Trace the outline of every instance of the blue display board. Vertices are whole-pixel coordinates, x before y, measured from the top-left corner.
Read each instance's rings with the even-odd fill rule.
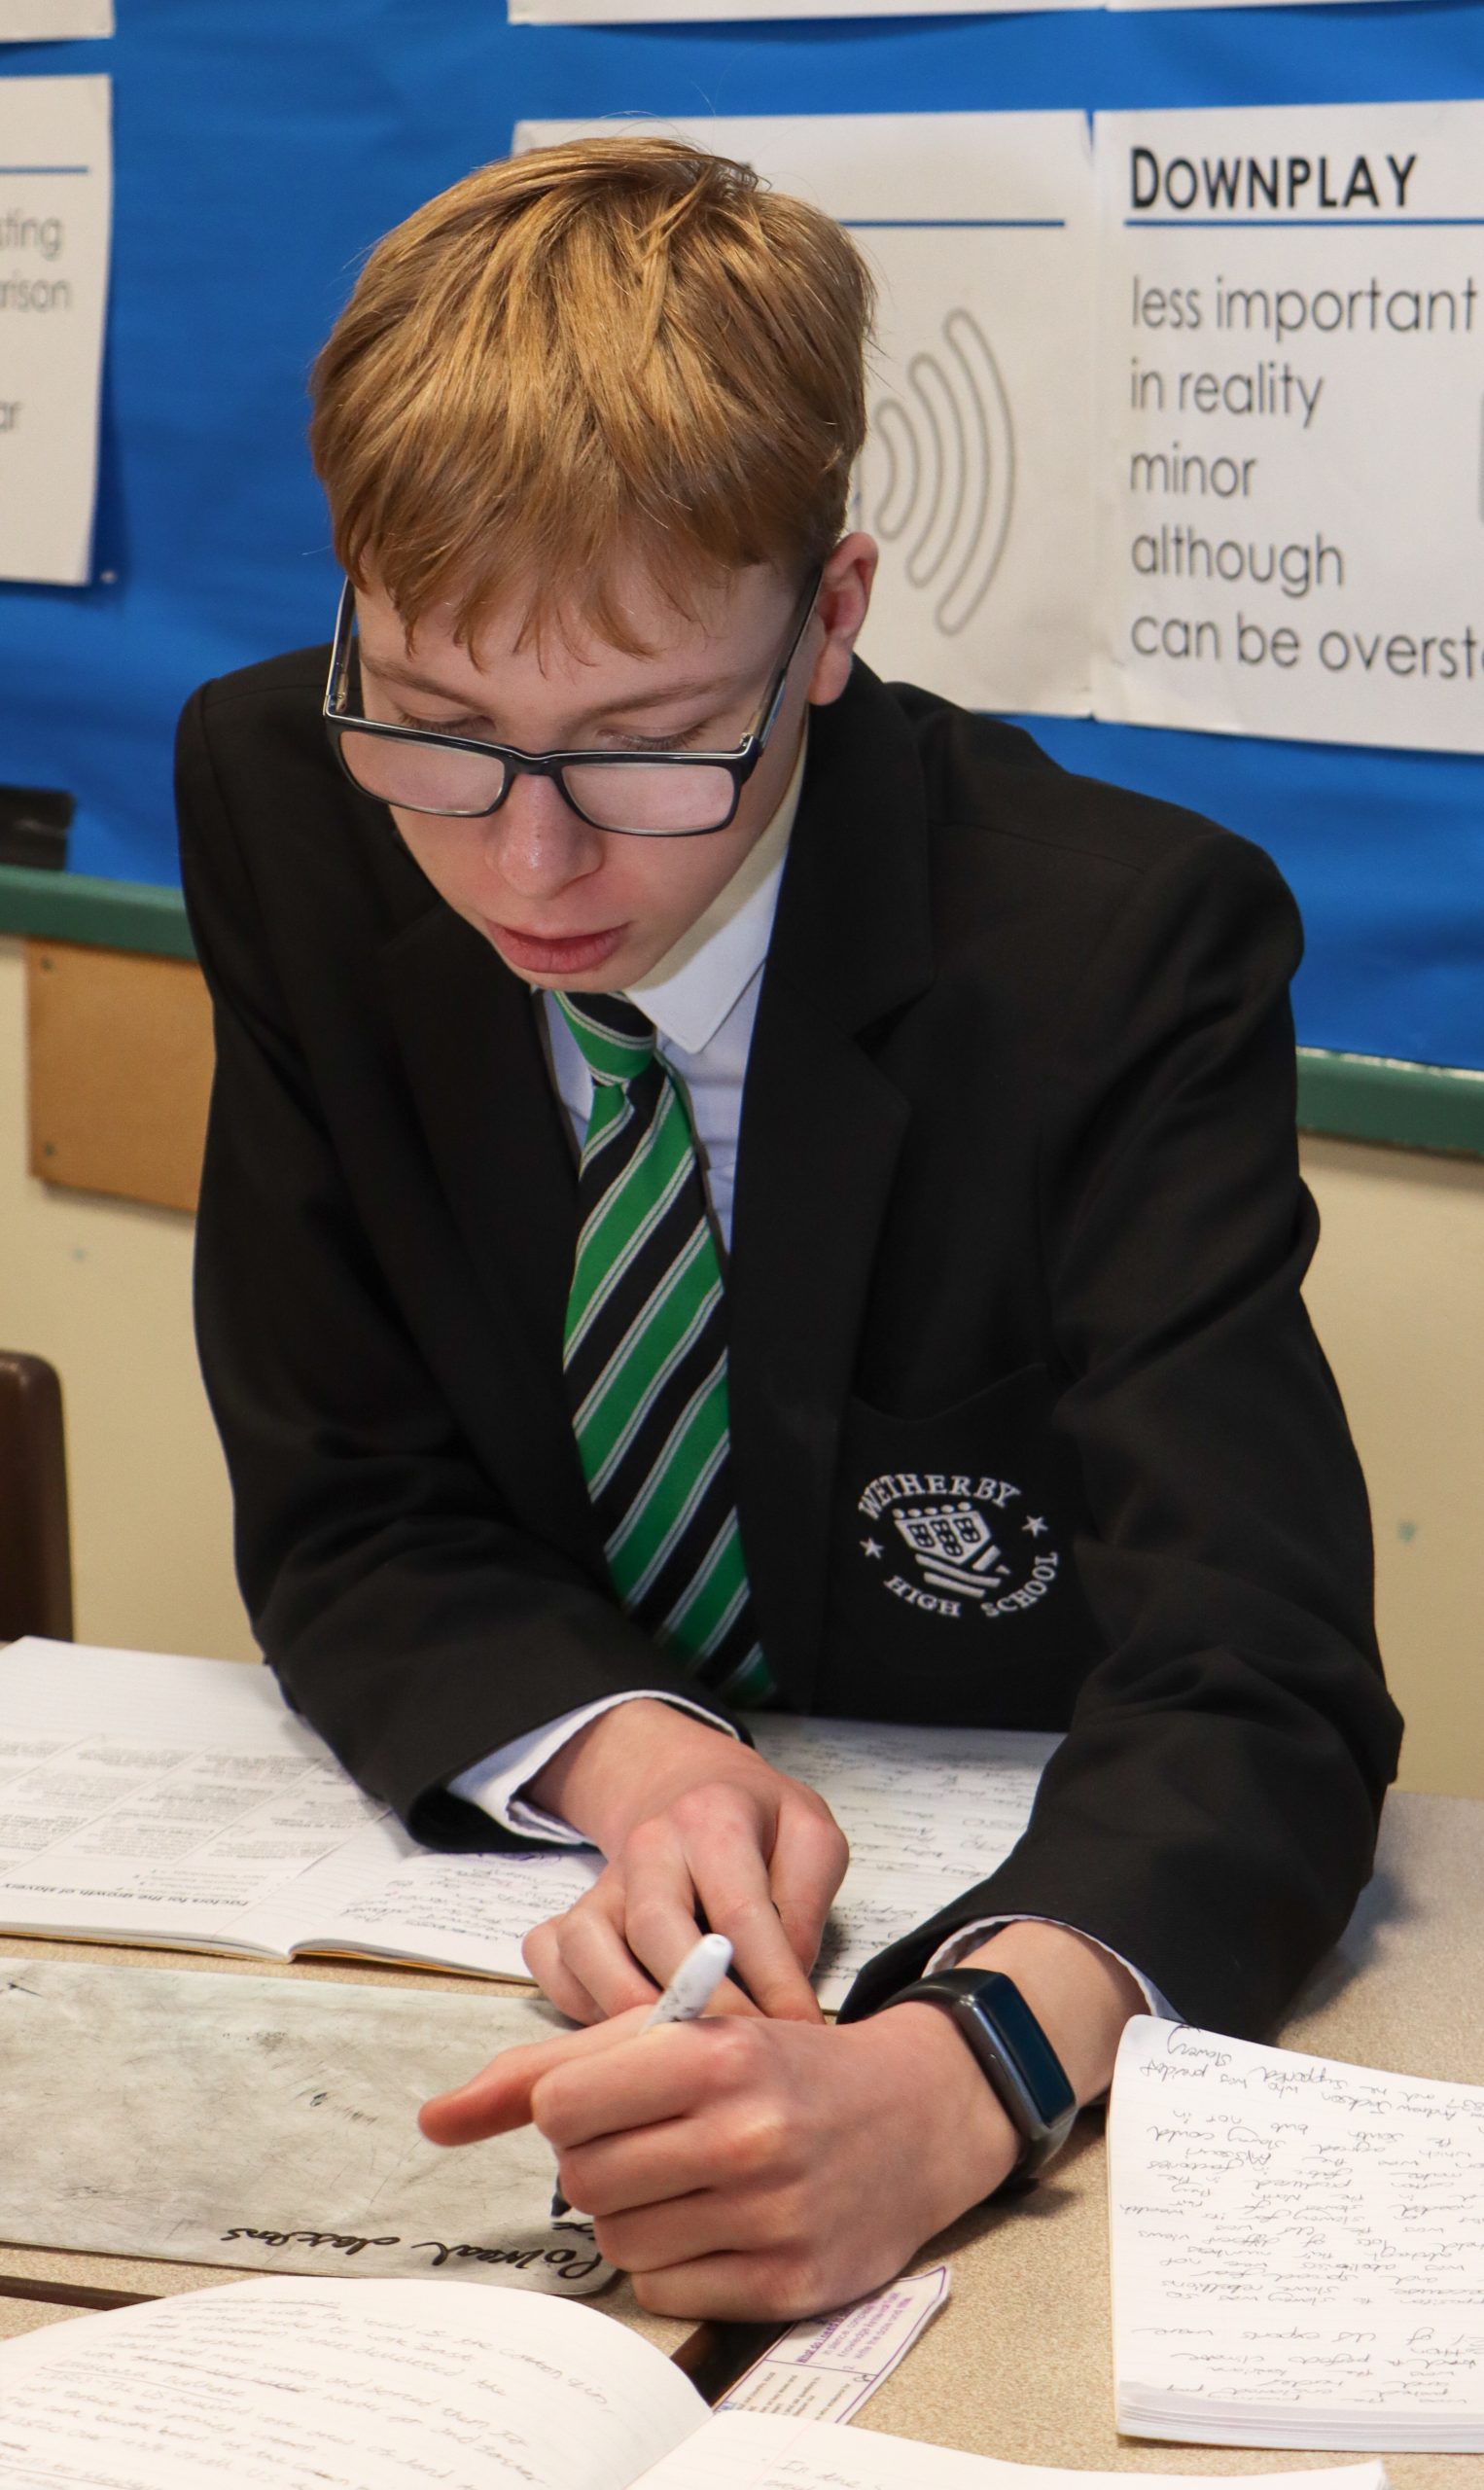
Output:
[[[1484,0],[1377,5],[622,28],[512,28],[494,0],[122,0],[116,40],[4,48],[0,76],[106,70],[114,76],[117,194],[95,585],[86,589],[0,587],[0,780],[69,787],[79,800],[71,859],[77,872],[158,883],[175,879],[168,754],[177,708],[201,677],[328,634],[336,592],[324,515],[303,449],[305,373],[368,246],[421,199],[508,146],[515,120],[630,112],[668,115],[1360,102],[1484,95]],[[1268,847],[1292,882],[1306,916],[1310,950],[1295,992],[1301,1037],[1307,1045],[1484,1068],[1484,764],[1477,760],[1228,738],[1040,719],[1032,729],[1060,761],[1215,813]]]

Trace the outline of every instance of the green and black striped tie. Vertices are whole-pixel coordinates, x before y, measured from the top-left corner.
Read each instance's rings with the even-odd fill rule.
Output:
[[[711,1689],[741,1705],[764,1703],[773,1690],[754,1626],[730,1476],[724,1294],[686,1102],[657,1054],[655,1026],[624,996],[584,994],[555,997],[593,1076],[594,1095],[579,1177],[579,1236],[565,1330],[564,1367],[581,1460],[604,1538],[611,1578],[624,1610]]]

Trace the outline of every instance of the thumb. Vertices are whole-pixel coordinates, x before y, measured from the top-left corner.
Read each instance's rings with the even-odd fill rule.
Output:
[[[640,2007],[592,2026],[538,2044],[521,2045],[503,2051],[468,2082],[423,2103],[416,2121],[427,2140],[442,2146],[467,2145],[530,2123],[532,2091],[546,2074],[573,2059],[598,2054],[633,2037],[642,2028],[649,2009]]]

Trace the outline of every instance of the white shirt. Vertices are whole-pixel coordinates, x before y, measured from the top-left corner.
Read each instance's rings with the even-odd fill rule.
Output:
[[[724,1254],[729,1250],[743,1088],[757,1008],[786,855],[800,797],[806,737],[779,808],[724,889],[668,953],[625,993],[658,1029],[657,1051],[675,1076],[689,1102],[707,1199]],[[583,1838],[572,1826],[534,1805],[519,1794],[580,1728],[618,1703],[647,1696],[680,1705],[683,1699],[640,1688],[597,1699],[510,1742],[450,1781],[452,1793],[479,1806],[510,1832],[574,1845]],[[594,1092],[590,1071],[553,996],[542,991],[537,997],[549,1067],[579,1153],[585,1136]],[[993,1920],[962,1929],[935,1953],[929,1969],[945,1969],[983,1942],[1004,1921]],[[1181,2019],[1134,1966],[1126,1966],[1143,1990],[1150,2011],[1172,2020]],[[687,1707],[713,1727],[726,1726],[700,1704]]]

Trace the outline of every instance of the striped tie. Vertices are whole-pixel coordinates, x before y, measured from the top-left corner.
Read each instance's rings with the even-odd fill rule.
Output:
[[[564,1367],[582,1464],[604,1537],[610,1575],[624,1610],[709,1687],[741,1705],[765,1703],[773,1690],[755,1631],[730,1476],[724,1290],[686,1104],[672,1076],[656,1055],[655,1026],[622,995],[558,995],[556,999],[593,1076],[594,1096],[579,1177],[579,1236],[566,1320]]]

